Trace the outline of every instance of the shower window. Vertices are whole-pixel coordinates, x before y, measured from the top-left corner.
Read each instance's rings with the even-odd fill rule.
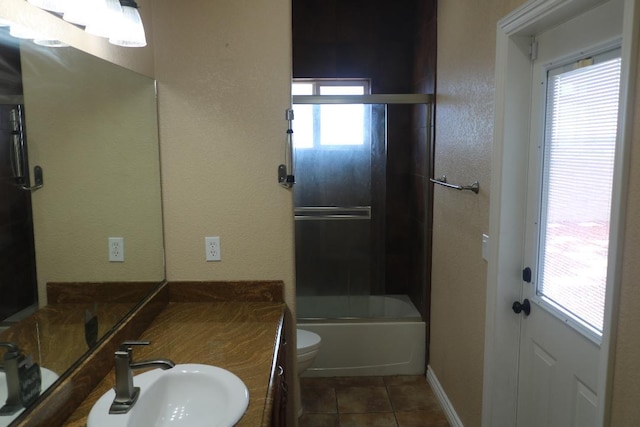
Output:
[[[294,148],[299,149],[323,148],[336,149],[342,147],[353,148],[369,146],[368,135],[365,130],[369,127],[370,116],[370,108],[362,104],[343,104],[341,105],[296,105],[294,110],[295,118],[293,123],[294,139]],[[292,84],[292,95],[364,95],[369,93],[369,85],[367,80],[314,80],[312,81],[297,81]]]

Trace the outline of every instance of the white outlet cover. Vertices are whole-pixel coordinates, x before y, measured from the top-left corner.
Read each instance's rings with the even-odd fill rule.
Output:
[[[220,236],[214,236],[212,237],[205,237],[205,257],[206,261],[221,261],[221,255]]]
[[[121,237],[111,237],[108,239],[109,245],[109,262],[124,262],[125,258],[124,257],[124,239]]]

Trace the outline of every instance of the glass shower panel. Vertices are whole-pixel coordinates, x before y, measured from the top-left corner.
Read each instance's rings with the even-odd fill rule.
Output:
[[[323,308],[327,312],[319,314],[315,306],[313,317],[342,317],[350,315],[350,306],[355,297],[374,293],[378,278],[378,261],[384,235],[378,220],[384,211],[379,205],[379,200],[385,200],[375,193],[380,177],[376,175],[384,172],[385,132],[385,105],[377,104],[311,105],[294,105],[294,142],[296,170],[296,184],[294,188],[295,216],[297,295],[302,298],[312,296],[332,296],[335,303]],[[299,316],[306,317],[304,305],[298,305]]]

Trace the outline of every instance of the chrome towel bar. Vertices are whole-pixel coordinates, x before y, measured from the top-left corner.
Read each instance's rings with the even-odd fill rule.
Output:
[[[465,190],[471,191],[477,194],[479,193],[479,182],[477,181],[470,185],[465,186],[452,184],[448,183],[446,176],[443,175],[442,177],[436,179],[430,178],[430,182],[450,188],[455,189],[460,191]]]

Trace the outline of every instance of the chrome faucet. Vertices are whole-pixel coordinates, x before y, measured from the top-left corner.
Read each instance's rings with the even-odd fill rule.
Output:
[[[41,389],[41,376],[39,366],[33,362],[31,357],[26,357],[15,343],[8,342],[0,342],[0,347],[6,348],[3,360],[2,370],[5,374],[7,385],[7,398],[5,403],[0,409],[0,416],[12,415],[22,408],[31,404],[40,395]]]
[[[140,387],[134,387],[133,380],[133,371],[137,369],[152,368],[160,368],[164,370],[172,368],[176,365],[172,361],[164,359],[152,360],[137,362],[133,362],[132,353],[132,346],[137,345],[149,345],[149,341],[124,341],[115,353],[116,383],[114,388],[116,396],[110,407],[109,414],[123,414],[129,412],[136,402],[140,391]]]

